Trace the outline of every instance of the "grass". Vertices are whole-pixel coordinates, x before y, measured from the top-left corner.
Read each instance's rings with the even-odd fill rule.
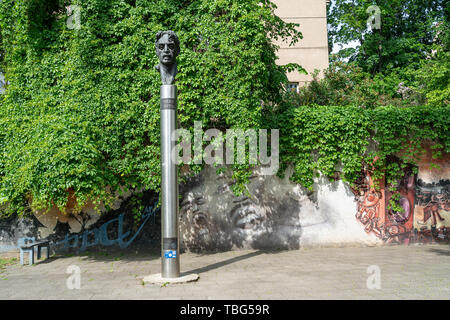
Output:
[[[4,272],[6,268],[6,266],[16,264],[18,260],[17,258],[0,258],[0,274]],[[6,280],[9,278],[6,278],[0,277],[0,280]]]
[[[17,258],[0,258],[0,270],[6,269],[4,268],[9,265],[16,264],[18,260]]]

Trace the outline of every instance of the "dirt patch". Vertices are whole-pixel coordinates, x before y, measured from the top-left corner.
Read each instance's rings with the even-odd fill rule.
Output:
[[[18,259],[19,257],[19,251],[11,251],[7,252],[1,252],[0,255],[0,260],[3,259],[10,259],[14,258]]]

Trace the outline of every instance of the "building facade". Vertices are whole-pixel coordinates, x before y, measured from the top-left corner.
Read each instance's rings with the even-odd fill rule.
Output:
[[[312,74],[316,69],[322,71],[328,67],[329,63],[328,38],[327,31],[327,8],[328,0],[272,0],[278,6],[274,13],[287,22],[297,23],[300,25],[298,29],[303,35],[303,39],[293,46],[289,46],[288,43],[279,41],[275,43],[280,47],[278,54],[279,59],[278,64],[283,65],[289,63],[299,63],[308,73],[307,75],[294,72],[287,74],[292,88],[303,85],[312,80]]]

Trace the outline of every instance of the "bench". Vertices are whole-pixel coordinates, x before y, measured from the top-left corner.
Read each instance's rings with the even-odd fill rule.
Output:
[[[50,241],[48,240],[35,241],[35,240],[34,236],[30,238],[20,238],[18,241],[18,246],[20,249],[20,262],[23,266],[24,262],[24,253],[28,252],[29,258],[29,265],[35,264],[34,263],[34,248],[37,248],[37,259],[39,260],[41,257],[41,250],[42,248],[46,248],[46,256],[47,260],[49,257],[50,245]]]

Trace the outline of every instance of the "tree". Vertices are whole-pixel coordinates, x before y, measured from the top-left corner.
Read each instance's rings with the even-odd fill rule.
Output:
[[[436,106],[448,106],[450,102],[450,43],[449,38],[450,32],[448,26],[443,23],[436,26],[437,33],[434,39],[431,54],[419,64],[419,68],[415,71],[412,67],[407,69],[409,78],[412,79],[412,84],[417,91],[424,95],[427,99],[429,104]]]
[[[358,44],[356,48],[342,49],[339,56],[354,61],[367,72],[374,74],[378,72],[389,73],[392,69],[416,66],[429,55],[437,32],[436,24],[442,23],[448,28],[449,8],[448,1],[440,0],[333,0],[328,9],[329,37],[331,44],[344,45],[356,41]],[[381,27],[372,29],[368,27],[367,23],[370,19],[371,13],[366,11],[372,4],[380,8]]]
[[[261,109],[281,101],[282,84],[286,81],[285,70],[302,69],[299,65],[277,66],[274,38],[290,38],[294,44],[302,37],[293,24],[286,23],[274,15],[274,5],[269,1],[243,0],[110,0],[4,0],[1,4],[2,65],[9,83],[6,94],[1,97],[0,116],[0,198],[7,199],[10,211],[21,210],[30,202],[35,207],[47,207],[55,204],[63,210],[70,192],[75,194],[79,208],[89,201],[109,203],[120,189],[143,188],[158,191],[160,184],[159,76],[154,68],[157,63],[154,47],[154,36],[157,31],[169,29],[176,31],[182,43],[177,82],[179,92],[179,119],[181,128],[192,128],[195,120],[203,121],[204,127],[227,128],[258,128],[262,126]],[[80,28],[68,28],[66,8],[69,4],[80,7]]]

